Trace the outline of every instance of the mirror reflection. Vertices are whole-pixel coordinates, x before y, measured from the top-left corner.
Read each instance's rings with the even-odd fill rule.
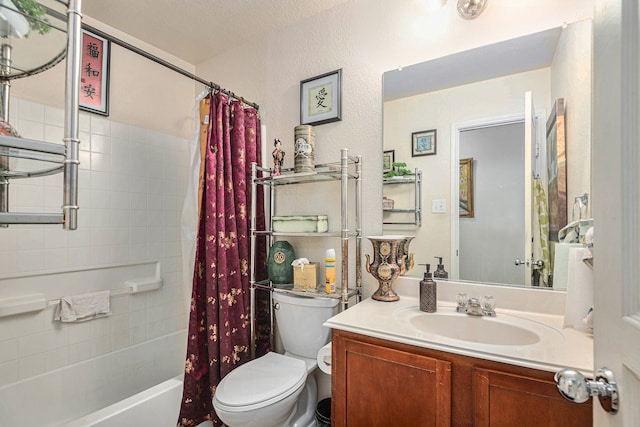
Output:
[[[415,255],[415,262],[436,265],[440,256],[451,279],[557,289],[567,288],[561,265],[554,270],[555,259],[565,253],[567,245],[580,244],[589,225],[590,203],[591,20],[584,21],[390,71],[383,75],[385,176],[383,180],[384,208],[384,234],[402,234],[415,236],[410,249]],[[393,163],[402,164],[409,175],[395,176]],[[404,275],[422,277],[415,268]],[[561,101],[562,111],[556,110]]]

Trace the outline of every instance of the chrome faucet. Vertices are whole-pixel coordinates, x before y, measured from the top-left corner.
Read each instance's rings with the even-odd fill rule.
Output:
[[[456,311],[476,316],[483,316],[494,317],[496,316],[495,307],[495,301],[493,297],[488,295],[483,297],[481,302],[478,298],[468,298],[466,293],[459,293],[457,297],[457,304]]]

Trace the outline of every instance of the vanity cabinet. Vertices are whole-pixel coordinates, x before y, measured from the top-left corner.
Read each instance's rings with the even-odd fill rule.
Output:
[[[579,427],[592,425],[592,403],[578,405],[567,401],[558,393],[553,377],[553,373],[408,345],[339,330],[333,330],[332,345],[332,425],[336,427],[347,426],[425,426],[540,427]]]

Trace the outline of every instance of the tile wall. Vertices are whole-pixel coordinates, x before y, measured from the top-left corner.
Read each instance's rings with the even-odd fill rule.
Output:
[[[128,265],[145,262],[159,262],[164,285],[160,291],[112,298],[113,316],[80,324],[63,325],[53,321],[53,307],[40,312],[0,318],[0,386],[42,374],[178,331],[186,329],[186,314],[181,277],[180,220],[188,174],[188,140],[113,121],[98,115],[80,113],[79,227],[76,231],[63,231],[60,225],[0,227],[0,298],[21,296],[24,291],[17,284],[23,276],[38,276],[38,289],[30,289],[51,298],[76,293],[82,290],[61,280],[61,272]],[[11,99],[10,121],[23,137],[62,144],[64,116],[63,110],[25,100]],[[15,180],[10,184],[10,211],[36,211],[59,212],[62,201],[62,173],[52,176]]]

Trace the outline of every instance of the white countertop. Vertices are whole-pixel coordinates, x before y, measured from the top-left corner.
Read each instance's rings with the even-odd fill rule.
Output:
[[[593,377],[593,340],[591,335],[571,328],[563,328],[563,315],[545,314],[496,308],[497,317],[503,316],[500,321],[533,328],[541,338],[537,343],[526,345],[496,345],[455,339],[435,334],[426,333],[412,326],[407,319],[421,313],[418,309],[419,302],[416,297],[401,295],[400,300],[393,302],[380,302],[369,298],[329,319],[324,325],[331,328],[347,331],[396,342],[468,356],[553,372],[565,367],[576,368],[589,377]],[[443,314],[470,316],[463,313],[455,313],[455,303],[438,301],[438,313]]]

